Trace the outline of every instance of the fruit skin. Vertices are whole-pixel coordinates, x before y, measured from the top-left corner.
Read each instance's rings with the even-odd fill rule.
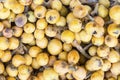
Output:
[[[37,46],[34,46],[30,47],[30,48],[28,52],[31,57],[37,57],[37,55],[41,52],[42,52],[41,48],[40,48]]]
[[[69,67],[67,62],[63,60],[56,60],[53,65],[54,70],[60,75],[65,75],[69,70],[69,68],[67,67]]]
[[[27,17],[23,14],[18,14],[15,18],[15,22],[16,26],[21,27],[23,27],[27,22]]]
[[[66,43],[72,43],[75,38],[75,35],[72,31],[68,30],[64,30],[61,35],[61,40]]]
[[[18,75],[18,71],[17,67],[16,67],[11,64],[9,64],[8,66],[7,64],[6,70],[9,76],[14,77],[16,77]]]
[[[90,80],[104,80],[104,72],[101,70],[99,70],[95,72],[91,75]]]
[[[73,15],[78,18],[84,18],[86,15],[87,17],[88,11],[87,9],[86,6],[82,5],[76,5],[73,10]]]
[[[7,19],[8,18],[10,14],[10,10],[6,8],[4,8],[0,10],[0,19]]]
[[[98,15],[102,17],[103,18],[105,18],[108,14],[108,9],[102,5],[101,4],[98,8]]]
[[[1,61],[0,64],[0,74],[2,74],[4,72],[5,68],[3,63]]]
[[[73,71],[72,74],[75,79],[80,80],[78,79],[82,80],[86,77],[87,73],[86,69],[84,67],[78,66],[76,70],[77,71]]]
[[[105,44],[109,47],[113,47],[117,46],[118,42],[118,39],[115,37],[110,35],[106,35],[105,40]]]
[[[113,23],[120,24],[120,13],[119,15],[120,11],[120,6],[118,5],[116,5],[111,8],[110,9],[109,14],[110,18],[115,22]]]
[[[35,30],[35,25],[31,23],[28,23],[23,26],[25,27],[23,27],[25,32],[28,33],[33,33]]]
[[[54,0],[50,2],[51,8],[56,10],[59,11],[62,9],[62,4],[60,0]]]
[[[113,63],[111,69],[109,70],[113,73],[111,74],[118,75],[120,74],[120,70],[119,72],[120,68],[119,65],[120,67],[120,62],[115,62],[117,63]]]
[[[37,55],[36,59],[38,63],[40,66],[44,66],[48,64],[49,58],[47,53],[41,53]]]
[[[21,64],[25,64],[25,58],[21,55],[16,54],[16,55],[13,56],[12,60],[12,64],[16,67],[20,66]]]
[[[57,72],[52,68],[47,68],[49,69],[45,69],[43,72],[43,76],[44,80],[59,80],[59,77]]]
[[[87,70],[92,71],[96,71],[102,68],[103,64],[103,60],[99,57],[95,56],[94,55],[91,59],[86,62],[85,66]],[[91,64],[92,64],[92,65],[91,66]]]
[[[38,18],[44,18],[46,14],[47,10],[44,6],[37,6],[34,11],[34,16]]]
[[[58,55],[62,50],[62,44],[60,40],[56,39],[52,39],[48,44],[47,48],[48,50],[51,55]]]
[[[107,29],[108,34],[110,35],[118,38],[120,34],[120,28],[117,24],[113,23],[109,25]]]
[[[37,19],[36,25],[38,29],[45,29],[48,25],[47,21],[44,19],[39,19],[38,21]]]
[[[119,61],[120,60],[120,56],[118,52],[116,50],[112,49],[109,54],[108,56],[108,60],[112,63],[115,63]]]
[[[71,30],[71,31],[76,33],[80,31],[82,28],[82,22],[78,19],[74,19],[67,25],[69,26],[69,30]]]
[[[60,18],[60,15],[58,11],[56,10],[48,10],[46,14],[46,21],[51,24],[55,24]]]
[[[79,63],[78,62],[80,58],[80,56],[78,52],[79,51],[74,50],[72,50],[68,53],[67,57],[68,63],[73,64]]]
[[[1,50],[5,50],[8,49],[9,45],[8,39],[5,37],[0,37],[0,48]]]
[[[34,39],[34,37],[32,33],[23,33],[21,37],[21,41],[26,44],[31,43]]]
[[[45,33],[44,30],[38,29],[37,28],[34,32],[34,35],[35,39],[41,40],[42,39],[45,37]]]
[[[33,3],[39,5],[43,4],[44,0],[33,0]]]

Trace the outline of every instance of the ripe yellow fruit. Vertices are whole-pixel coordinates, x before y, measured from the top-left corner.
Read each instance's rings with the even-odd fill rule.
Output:
[[[95,46],[91,46],[88,50],[89,55],[91,56],[95,56],[97,52],[97,47]]]
[[[32,2],[32,0],[19,0],[19,3],[23,5],[30,5]]]
[[[73,50],[69,52],[67,56],[67,60],[69,64],[77,64],[80,58],[79,52],[77,50]]]
[[[16,6],[14,5],[19,3],[15,0],[5,0],[4,4],[5,8],[10,9],[12,9]]]
[[[73,9],[77,6],[81,5],[81,2],[78,0],[71,0],[69,4],[71,10],[73,11]]]
[[[87,70],[91,71],[95,71],[101,69],[103,65],[103,61],[100,57],[94,56],[89,60],[87,61],[85,66]]]
[[[62,4],[66,5],[70,5],[69,4],[71,0],[61,0]]]
[[[0,57],[1,59],[4,54],[5,53],[4,50],[0,50]]]
[[[66,18],[62,16],[61,16],[59,20],[57,21],[56,26],[60,27],[64,27],[66,24]]]
[[[106,71],[110,70],[111,66],[111,62],[105,59],[104,61],[103,59],[103,65],[101,69],[101,70]]]
[[[18,37],[20,37],[22,35],[23,29],[19,27],[15,26],[12,27],[13,31],[13,36]]]
[[[36,25],[37,28],[40,29],[45,29],[46,28],[48,24],[46,20],[42,18],[42,19],[37,20]]]
[[[89,43],[92,37],[93,36],[89,34],[84,30],[83,30],[79,32],[79,36],[80,40],[84,43]]]
[[[107,35],[105,38],[105,44],[109,47],[113,47],[117,46],[118,42],[118,39],[117,38],[113,36]]]
[[[49,58],[47,53],[41,53],[39,54],[38,54],[36,58],[37,62],[40,66],[44,66],[48,64]]]
[[[43,76],[44,80],[59,80],[59,76],[57,72],[52,68],[47,68],[49,69],[45,69],[43,72]]]
[[[37,6],[34,11],[34,13],[35,17],[40,18],[44,18],[46,14],[47,10],[46,7],[42,6]]]
[[[99,0],[99,3],[103,5],[108,8],[110,5],[110,1],[108,0]]]
[[[109,25],[107,29],[108,34],[110,35],[118,38],[120,34],[120,28],[117,24],[113,23]]]
[[[55,60],[53,67],[56,72],[61,75],[62,75],[66,74],[69,70],[68,67],[68,63],[66,61],[62,60],[57,60],[56,62]]]
[[[49,25],[45,28],[45,32],[46,36],[51,37],[55,37],[57,33],[56,26],[50,25]]]
[[[1,59],[2,62],[7,62],[11,60],[12,56],[12,55],[11,51],[8,50],[7,49]]]
[[[101,70],[99,70],[95,72],[91,75],[90,80],[104,80],[104,72]]]
[[[61,40],[66,43],[72,43],[75,38],[75,35],[72,31],[68,30],[64,30],[61,35]]]
[[[27,65],[31,65],[32,63],[32,58],[29,54],[25,54],[24,56],[25,60],[25,64]]]
[[[78,18],[82,18],[86,16],[87,16],[88,12],[88,10],[86,6],[82,5],[76,5],[73,10],[73,15]]]
[[[0,19],[4,19],[8,18],[10,14],[10,10],[6,8],[4,8],[0,10]]]
[[[40,5],[43,4],[44,0],[33,0],[33,3],[36,4]]]
[[[119,72],[120,68],[119,65],[120,67],[120,62],[115,62],[117,63],[113,63],[111,69],[109,70],[113,73],[111,74],[118,75],[120,74],[120,70]]]
[[[5,37],[0,37],[0,48],[1,50],[5,50],[8,49],[9,45],[8,39]]]
[[[32,42],[34,39],[34,37],[32,33],[23,33],[21,37],[21,40],[22,42],[27,44]]]
[[[36,29],[34,33],[34,37],[39,40],[43,39],[45,35],[45,34],[44,30],[38,29]]]
[[[108,46],[104,45],[100,46],[97,48],[97,54],[98,56],[103,58],[107,58],[107,56],[108,56],[110,52],[110,48]]]
[[[17,38],[13,37],[9,39],[9,49],[11,50],[16,49],[19,45],[19,40]]]
[[[58,11],[56,10],[48,10],[46,14],[46,21],[51,24],[55,24],[60,18],[60,15]]]
[[[108,56],[108,60],[112,63],[115,63],[119,61],[120,60],[120,56],[118,52],[116,50],[112,49],[109,54]]]
[[[47,48],[48,50],[51,55],[58,55],[62,50],[62,42],[60,40],[56,39],[52,39],[48,44]]]
[[[82,28],[82,22],[78,19],[73,19],[69,24],[68,22],[69,30],[70,30],[76,33],[80,31]]]
[[[36,45],[42,49],[45,49],[47,47],[48,43],[48,40],[45,36],[44,38],[40,40],[36,39]]]
[[[50,3],[52,9],[54,9],[58,11],[60,11],[62,8],[62,4],[60,0],[52,0]]]
[[[71,11],[70,14],[69,12],[66,18],[68,24],[69,23],[74,19],[76,19],[76,18]]]
[[[97,46],[103,45],[104,41],[104,36],[97,38],[99,37],[94,37],[93,35],[92,40],[92,44],[93,44]]]
[[[4,72],[5,68],[3,63],[1,61],[0,64],[0,74],[2,74]]]
[[[16,77],[18,73],[18,71],[17,67],[13,66],[15,65],[9,64],[8,66],[7,64],[6,71],[7,72],[9,76],[14,77]]]
[[[109,15],[112,20],[117,24],[120,24],[120,13],[119,15],[120,11],[120,5],[117,5],[113,6],[111,9],[110,7]]]
[[[16,67],[21,66],[19,65],[25,64],[25,58],[21,55],[20,55],[17,54],[13,56],[12,60],[12,64]]]
[[[98,7],[98,15],[104,18],[108,15],[108,10],[105,6],[101,5]]]
[[[18,3],[13,5],[15,6],[12,8],[12,11],[16,14],[18,14],[23,13],[25,8],[24,5]]]
[[[36,58],[33,58],[32,60],[32,64],[31,65],[33,69],[39,69],[40,67],[40,66],[37,61]]]
[[[64,52],[62,52],[58,55],[58,59],[67,61],[67,57],[68,53],[63,51]]]
[[[31,23],[28,23],[23,26],[25,27],[23,27],[25,32],[28,33],[33,33],[35,29],[35,25]]]
[[[76,70],[72,72],[73,77],[78,80],[82,80],[86,77],[87,73],[86,69],[84,67],[78,66]]]
[[[72,44],[64,43],[63,44],[63,50],[67,52],[70,52],[68,51],[72,50]]]
[[[97,17],[94,17],[95,22],[101,26],[104,26],[105,22],[103,18],[99,16],[95,16]]]
[[[37,55],[41,52],[42,52],[41,48],[40,48],[37,46],[34,46],[30,47],[29,51],[29,55],[32,57],[37,57]]]

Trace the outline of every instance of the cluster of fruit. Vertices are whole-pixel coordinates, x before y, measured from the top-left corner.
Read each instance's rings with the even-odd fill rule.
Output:
[[[0,0],[0,80],[120,80],[120,42],[119,38],[120,34],[120,1],[118,0],[113,1],[109,0],[47,0],[49,1],[43,0]]]

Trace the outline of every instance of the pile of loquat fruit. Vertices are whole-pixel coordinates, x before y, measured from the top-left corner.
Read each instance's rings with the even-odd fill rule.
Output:
[[[0,80],[120,80],[120,0],[0,0]]]

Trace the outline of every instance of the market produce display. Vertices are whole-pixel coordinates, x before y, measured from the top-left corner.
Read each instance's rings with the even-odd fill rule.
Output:
[[[0,0],[0,80],[120,80],[120,0]]]

